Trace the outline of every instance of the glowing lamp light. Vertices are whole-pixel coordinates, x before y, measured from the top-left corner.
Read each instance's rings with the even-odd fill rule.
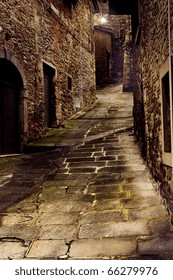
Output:
[[[107,20],[103,15],[100,19],[100,23],[103,24],[104,24],[108,21]]]

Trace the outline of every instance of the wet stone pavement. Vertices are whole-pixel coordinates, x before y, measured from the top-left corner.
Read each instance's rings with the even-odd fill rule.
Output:
[[[41,153],[25,154],[15,157],[0,158],[0,259],[173,259],[173,229],[161,200],[144,162],[141,157],[133,133],[133,121],[132,114],[133,98],[132,93],[122,93],[120,85],[111,87],[98,91],[98,101],[93,107],[73,118],[73,126],[64,129],[60,139],[55,144],[57,148],[51,151]]]

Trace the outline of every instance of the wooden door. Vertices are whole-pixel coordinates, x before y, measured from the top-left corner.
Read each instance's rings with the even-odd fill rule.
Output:
[[[6,154],[19,152],[19,91],[16,86],[1,81],[0,84],[0,154]]]

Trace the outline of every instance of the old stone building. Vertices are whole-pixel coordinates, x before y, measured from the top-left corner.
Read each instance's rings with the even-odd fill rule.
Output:
[[[124,0],[118,1],[109,0],[111,1],[99,1],[102,13],[101,16],[107,16],[106,21],[99,24],[95,27],[96,39],[96,52],[98,43],[98,49],[107,50],[104,54],[110,53],[107,56],[110,60],[108,64],[108,59],[103,61],[103,51],[101,56],[96,54],[96,64],[100,60],[96,68],[100,69],[99,73],[100,77],[108,77],[106,75],[102,75],[101,71],[109,74],[109,78],[115,78],[115,80],[123,82],[123,87],[124,91],[132,85],[134,93],[134,123],[135,133],[140,145],[142,155],[146,160],[152,175],[158,184],[158,188],[171,213],[173,213],[173,154],[172,150],[173,136],[172,77],[173,29],[172,31],[173,21],[173,0],[163,0],[159,1],[153,0],[132,0],[128,2]],[[113,40],[118,39],[115,30],[119,30],[119,34],[124,30],[125,34],[119,36],[119,39],[124,36],[124,42],[120,40],[125,51],[116,55],[115,49],[113,46]],[[127,18],[131,15],[132,33],[129,34],[130,28],[116,28],[115,20],[117,19],[117,25],[121,23],[123,19]],[[131,64],[131,60],[127,54],[133,50],[133,62],[134,72]],[[109,3],[109,15],[105,9],[105,5]],[[134,82],[130,74],[130,69],[134,76]],[[116,64],[117,60],[121,61],[120,66]],[[122,79],[118,80],[118,71]],[[131,34],[132,36],[132,45],[131,42]],[[103,65],[102,69],[99,65]],[[121,68],[121,71],[116,70]],[[107,70],[109,65],[109,71]]]
[[[124,87],[124,91],[129,91],[132,87],[132,67],[131,42],[131,14],[116,14],[115,11],[110,11],[109,1],[98,0],[100,12],[95,14],[95,18],[94,22],[95,28],[95,39],[96,73],[96,81],[98,86],[107,83],[115,83],[119,82],[123,83]]]
[[[132,0],[128,2],[124,0],[119,1],[109,0],[65,0],[61,1],[55,0],[33,0],[29,1],[9,0],[0,0],[0,154],[13,153],[21,151],[24,145],[31,140],[39,138],[48,128],[57,127],[78,110],[94,102],[95,98],[95,68],[97,85],[107,82],[123,82],[123,91],[134,90],[134,123],[135,133],[140,145],[142,153],[146,160],[154,178],[158,183],[160,192],[173,214],[173,153],[172,149],[173,137],[172,57],[173,49],[173,0]],[[132,65],[132,49],[134,65]],[[132,74],[134,72],[134,84]]]
[[[173,120],[172,97],[172,55],[173,35],[172,31],[173,21],[173,1],[171,0],[167,1],[163,0],[158,1],[154,0],[144,0],[139,2],[139,10],[138,14],[139,22],[135,38],[135,51],[134,55],[135,59],[135,76],[134,105],[135,132],[140,143],[142,152],[146,159],[153,176],[158,183],[161,194],[168,205],[169,210],[173,211],[173,187],[172,183],[173,179],[172,175],[173,161],[172,143],[173,139]]]
[[[91,103],[95,100],[95,64],[93,34],[93,12],[98,10],[97,1],[83,0],[60,1],[54,0],[34,0],[28,1],[12,0],[8,1],[4,0],[0,2],[0,154],[19,152],[27,141],[38,138],[48,127],[56,127],[73,114],[79,109]]]

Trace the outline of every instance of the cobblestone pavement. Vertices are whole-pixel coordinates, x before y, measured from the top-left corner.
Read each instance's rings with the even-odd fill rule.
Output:
[[[0,159],[0,259],[132,259],[173,259],[173,230],[165,209],[157,192],[154,184],[140,155],[133,133],[133,121],[132,114],[133,98],[131,93],[121,93],[121,86],[112,86],[103,90],[98,91],[98,101],[93,107],[74,118],[71,126],[62,130],[58,140],[54,136],[53,141],[58,142],[58,148],[52,151],[41,153],[21,155],[17,157]]]

